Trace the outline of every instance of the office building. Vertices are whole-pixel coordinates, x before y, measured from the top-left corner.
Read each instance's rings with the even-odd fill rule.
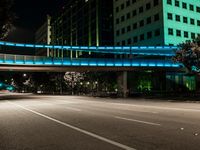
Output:
[[[51,21],[52,29],[51,43],[55,45],[72,45],[77,46],[75,45],[82,46],[101,46],[112,45],[114,44],[113,21],[113,2],[109,0],[69,0],[59,12],[53,16]],[[71,52],[65,52],[58,50],[54,50],[53,55],[51,56],[58,57],[67,57],[76,58],[84,54],[80,52],[73,53]]]
[[[35,43],[38,44],[50,44],[51,42],[51,28],[50,21],[51,23],[51,18],[48,14],[47,17],[47,19],[44,24],[43,23],[36,32],[35,35]],[[50,54],[50,50],[48,49],[36,49],[36,55],[48,56],[49,58]]]
[[[114,0],[114,19],[115,45],[176,45],[186,41],[186,40],[190,40],[200,35],[200,1],[196,0]]]

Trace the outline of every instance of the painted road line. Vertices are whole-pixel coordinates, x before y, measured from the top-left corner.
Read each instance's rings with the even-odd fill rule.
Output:
[[[73,108],[72,107],[60,106],[62,107],[69,110],[80,112],[83,111],[81,109]]]
[[[48,105],[53,106],[57,105],[59,107],[62,107],[69,110],[80,112],[83,110],[79,109],[67,106],[62,106],[64,105],[60,106],[59,106],[60,104],[48,102],[41,101],[43,102],[39,102],[44,104],[38,104],[38,106],[42,105],[40,106],[45,105],[43,106]],[[35,105],[34,104],[34,106],[35,106]],[[37,106],[37,105],[36,104],[36,106]]]
[[[116,116],[115,117],[115,118],[128,121],[140,123],[151,125],[157,126],[161,126],[161,124],[155,123],[144,121],[132,119],[122,117]]]
[[[167,110],[181,111],[185,111],[189,112],[187,111],[196,112],[200,112],[200,110],[198,109],[184,108],[170,107],[166,107],[154,106],[148,105],[150,106],[146,105],[141,105],[129,104],[125,104],[119,103],[121,104],[117,103],[119,104],[115,103],[109,103],[114,105],[129,106],[138,107],[142,108],[140,107],[145,108],[150,108],[159,109],[164,110],[162,109]]]
[[[66,123],[58,120],[54,118],[41,113],[30,109],[18,104],[8,101],[6,102],[8,102],[13,105],[14,105],[23,109],[39,116],[47,119],[57,123],[58,124],[62,125],[69,128],[84,134],[92,137],[102,141],[110,144],[123,149],[128,150],[136,150],[136,149],[123,144],[117,142],[106,138],[102,136],[96,134],[82,129]]]
[[[150,111],[136,110],[128,108],[123,108],[115,107],[112,109],[122,110],[126,110],[136,112],[147,113],[158,114],[158,112],[154,111]],[[101,106],[97,104],[91,103],[88,105],[93,106],[100,108],[107,108],[105,106]],[[68,101],[62,100],[63,103],[61,104],[68,104]],[[98,102],[101,104],[105,104],[105,102]],[[106,101],[106,104],[113,104],[111,103],[107,103]],[[110,107],[109,108],[110,110]]]

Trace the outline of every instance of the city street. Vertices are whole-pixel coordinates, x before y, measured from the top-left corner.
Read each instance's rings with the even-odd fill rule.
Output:
[[[38,96],[30,95],[26,96],[20,95],[20,98],[16,95],[11,98],[9,96],[1,97],[0,104],[0,150],[113,150],[117,149],[138,150],[199,150],[200,144],[200,103],[175,102],[158,100],[154,101],[150,100],[138,99],[127,100],[121,99],[111,99],[71,96]]]

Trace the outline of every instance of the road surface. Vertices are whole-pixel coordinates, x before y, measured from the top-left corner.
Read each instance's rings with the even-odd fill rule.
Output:
[[[157,101],[138,99],[127,100],[121,99],[111,99],[71,96],[37,96],[31,95],[23,97],[21,94],[20,97],[16,96],[11,97],[5,97],[1,98],[0,103],[0,150],[124,150],[122,149],[131,150],[200,150],[200,103],[178,102],[163,101],[155,100]]]

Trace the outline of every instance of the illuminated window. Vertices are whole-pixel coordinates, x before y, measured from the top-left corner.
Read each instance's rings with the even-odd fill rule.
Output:
[[[181,37],[181,30],[176,30],[176,36]]]
[[[132,0],[133,5],[136,1],[137,0]]]
[[[178,15],[176,15],[176,21],[180,22],[180,16]]]
[[[154,6],[160,5],[159,4],[159,0],[154,0]]]
[[[144,25],[144,20],[141,20],[139,24],[140,24],[140,27],[143,27]]]
[[[187,5],[184,1],[182,4],[182,8],[187,9]]]
[[[187,38],[188,38],[188,32],[186,31],[184,31],[184,37]]]
[[[122,23],[125,19],[125,17],[123,16],[121,16],[121,21]]]
[[[197,20],[197,25],[200,26],[200,20]]]
[[[133,25],[133,29],[137,29],[137,23],[134,23]]]
[[[124,8],[124,4],[121,4],[121,10],[125,9]]]
[[[194,11],[194,5],[191,5],[190,3],[190,10],[193,11]]]
[[[183,17],[183,21],[184,23],[188,23],[188,18],[187,17]]]
[[[133,39],[133,42],[136,43],[138,42],[138,37],[136,35]]]
[[[127,13],[127,19],[130,19],[130,13]]]
[[[147,32],[147,39],[153,38],[152,37],[152,32],[150,31],[151,32]]]
[[[119,12],[119,7],[116,7],[116,12]]]
[[[180,6],[180,2],[177,0],[175,0],[175,6],[178,7]]]
[[[137,10],[133,10],[133,14],[132,12],[133,16],[135,16],[137,15]]]
[[[172,28],[168,28],[168,33],[169,35],[173,35],[173,29]]]
[[[125,46],[126,43],[124,39],[122,42],[122,46]]]
[[[147,24],[150,24],[151,22],[151,17],[148,17],[146,21]]]
[[[144,39],[144,34],[141,34],[140,37],[140,41],[143,41]]]
[[[144,10],[142,5],[139,9],[139,13],[143,13]]]
[[[158,21],[159,19],[159,14],[155,14],[157,15],[154,15],[154,21]]]
[[[131,43],[131,39],[130,37],[127,41],[127,44],[130,45]]]
[[[173,5],[172,4],[172,0],[167,0],[167,4]]]
[[[173,16],[172,13],[168,13],[167,15],[169,20],[173,20]]]
[[[160,29],[156,29],[158,30],[155,30],[155,36],[160,36]]]
[[[131,29],[131,26],[127,26],[127,31],[128,33]]]
[[[119,18],[116,19],[116,24],[119,24]]]
[[[126,7],[130,6],[130,0],[127,0],[126,3]]]
[[[200,7],[197,6],[196,9],[197,12],[200,13]]]
[[[195,33],[191,33],[191,38],[194,39],[195,39]]]
[[[190,24],[194,25],[195,24],[195,20],[191,18],[190,20]]]
[[[116,32],[117,37],[118,36],[120,35],[120,31],[118,29]]]
[[[151,7],[151,3],[147,3],[146,6],[146,10],[149,10]]]
[[[121,30],[121,34],[124,34],[125,32],[125,28],[122,28]]]

